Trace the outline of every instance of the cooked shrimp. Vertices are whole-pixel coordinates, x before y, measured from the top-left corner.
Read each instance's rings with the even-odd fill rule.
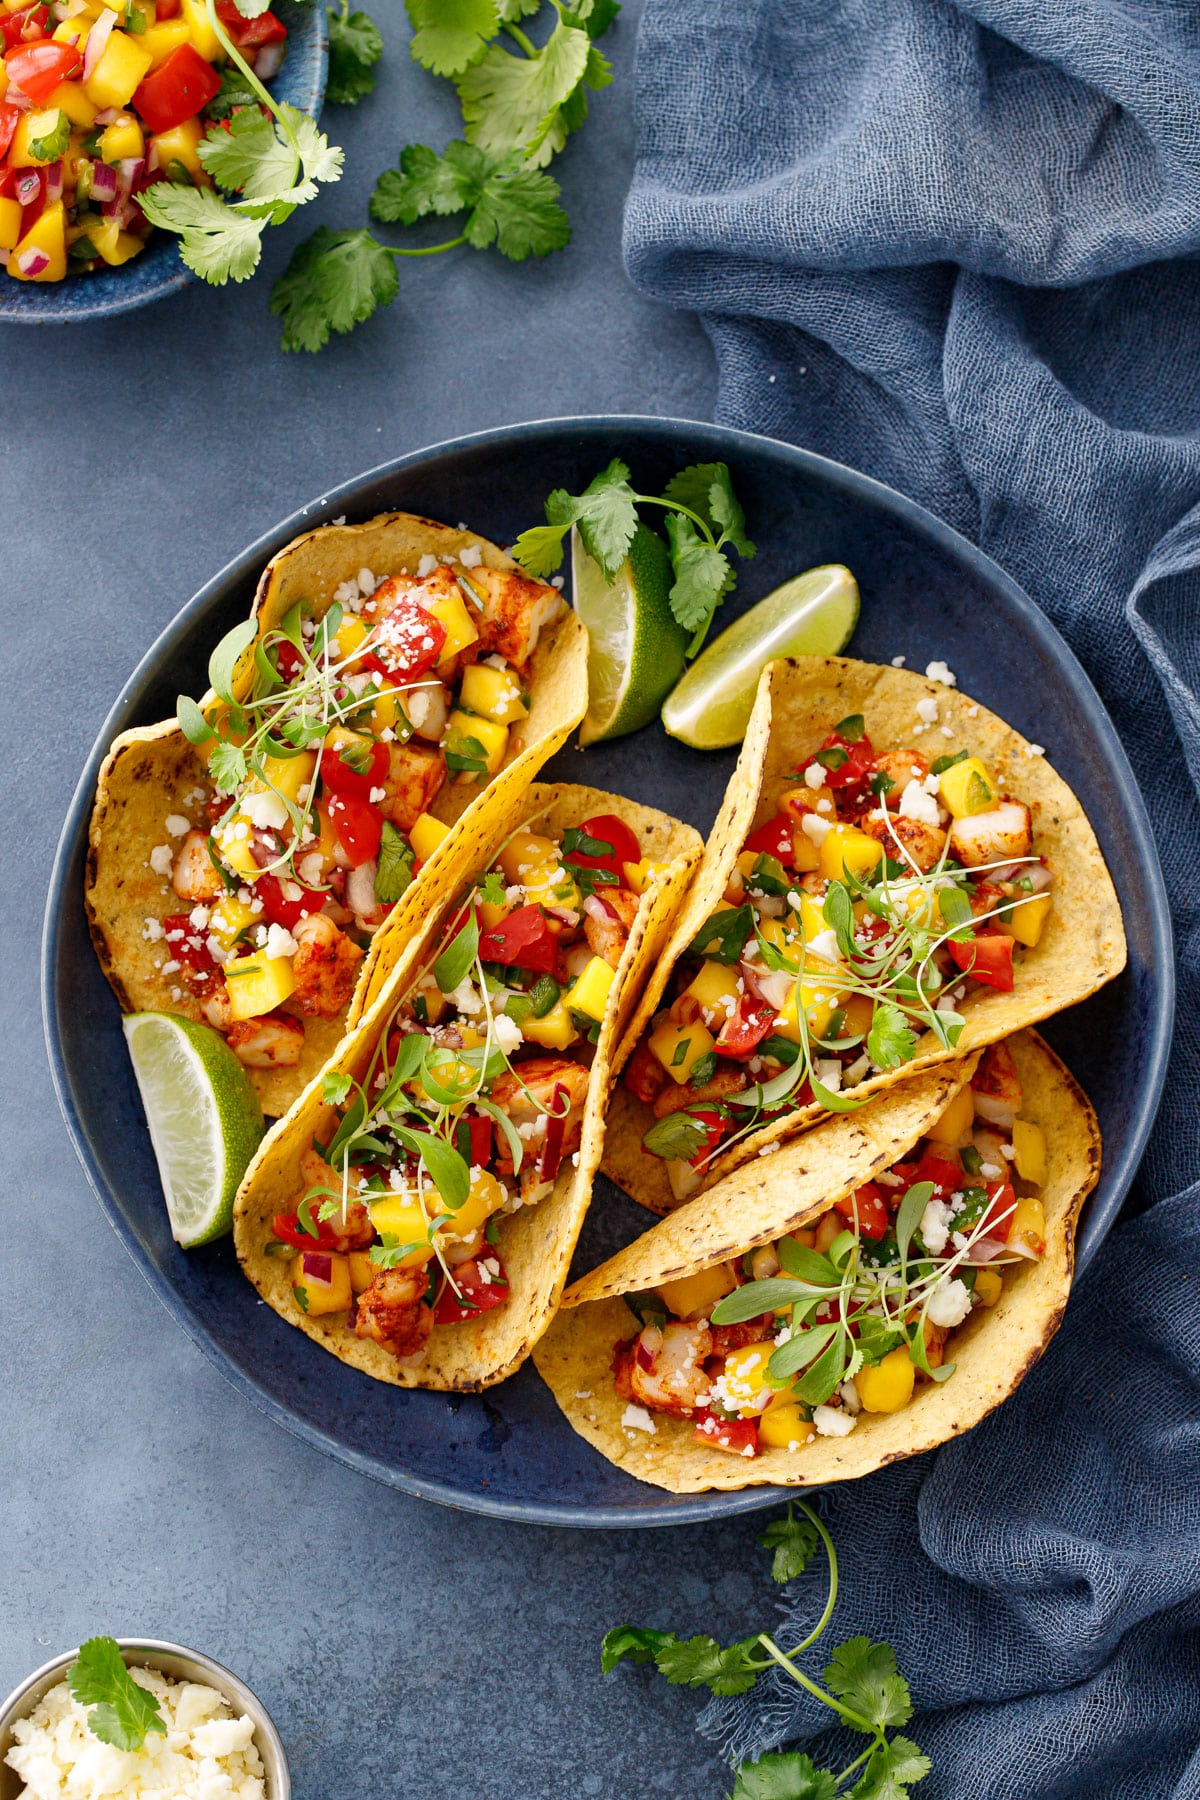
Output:
[[[1032,845],[1031,809],[1019,802],[1004,801],[987,811],[954,820],[949,831],[952,853],[966,866],[973,867],[988,863],[998,863],[1029,856]]]
[[[705,1324],[672,1321],[663,1327],[646,1326],[638,1338],[629,1372],[630,1385],[635,1399],[646,1406],[688,1417],[712,1385],[703,1365],[712,1352],[712,1333]]]
[[[889,814],[885,818],[873,813],[859,821],[859,829],[882,844],[889,855],[895,861],[909,860],[924,874],[937,865],[946,844],[946,831],[911,817]]]
[[[1011,1052],[1005,1043],[996,1043],[986,1049],[970,1082],[976,1113],[990,1123],[1010,1132],[1013,1123],[1022,1106],[1023,1094],[1020,1078]]]
[[[659,1061],[650,1049],[647,1039],[642,1038],[633,1052],[625,1069],[623,1078],[626,1088],[643,1104],[652,1105],[667,1084],[669,1078]]]
[[[210,858],[206,834],[193,828],[185,835],[175,862],[172,878],[172,886],[179,899],[195,903],[209,903],[222,897],[225,891],[224,882]]]
[[[482,615],[476,619],[479,632],[479,654],[498,652],[509,662],[521,668],[529,663],[535,652],[541,630],[561,617],[565,604],[557,590],[516,570],[500,570],[478,567],[470,571],[469,581],[483,602]]]
[[[363,951],[321,913],[311,913],[300,920],[292,932],[298,946],[293,962],[294,987],[291,999],[306,1013],[323,1017],[334,1017],[348,1004],[353,991]]]
[[[537,1164],[536,1150],[544,1140],[549,1109],[562,1112],[562,1097],[555,1090],[566,1090],[568,1109],[562,1139],[561,1156],[566,1158],[578,1147],[584,1106],[590,1080],[590,1070],[566,1058],[548,1056],[532,1058],[519,1064],[516,1071],[505,1070],[495,1079],[490,1096],[493,1103],[506,1113],[526,1143],[528,1161],[522,1174]],[[513,1172],[506,1146],[502,1145],[497,1160],[497,1171],[502,1174]]]
[[[388,768],[383,780],[384,796],[379,806],[385,817],[402,830],[409,831],[421,812],[427,812],[446,779],[445,759],[439,748],[410,743],[390,743]]]
[[[615,887],[591,897],[584,903],[584,934],[588,946],[594,954],[600,956],[614,968],[618,966],[638,910],[638,897],[628,890]]]
[[[359,1338],[373,1340],[399,1358],[412,1356],[422,1349],[433,1327],[433,1312],[422,1302],[428,1283],[427,1270],[423,1267],[381,1270],[358,1298],[355,1331]]]
[[[694,1090],[689,1083],[680,1084],[670,1083],[669,1088],[659,1095],[652,1105],[655,1116],[661,1118],[694,1105],[722,1099],[728,1095],[745,1090],[748,1084],[748,1075],[735,1069],[718,1069],[711,1079]]]
[[[229,995],[226,983],[221,979],[201,1001],[201,1010],[207,1023],[223,1034],[229,1030],[232,1020]]]
[[[450,692],[442,682],[427,681],[396,692],[396,699],[411,723],[416,736],[433,743],[439,743],[445,731],[450,709]]]
[[[277,1011],[267,1015],[229,1023],[225,1035],[230,1048],[244,1066],[256,1068],[293,1067],[300,1061],[304,1042],[304,1028],[300,1021]]]
[[[875,759],[877,772],[887,776],[893,785],[881,799],[891,809],[898,808],[905,787],[912,781],[923,782],[931,772],[931,765],[928,759],[914,749],[904,748],[878,754]]]
[[[366,1205],[360,1200],[352,1197],[362,1184],[362,1177],[351,1168],[348,1197],[345,1204],[321,1221],[323,1231],[333,1236],[332,1248],[341,1253],[368,1250],[375,1241],[376,1232]],[[298,1160],[297,1173],[302,1186],[297,1198],[297,1204],[314,1189],[322,1190],[320,1202],[313,1200],[313,1212],[316,1217],[321,1203],[340,1199],[343,1190],[340,1171],[333,1169],[311,1145],[305,1147]]]

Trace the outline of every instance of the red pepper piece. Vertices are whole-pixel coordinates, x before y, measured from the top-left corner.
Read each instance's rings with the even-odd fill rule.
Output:
[[[0,15],[0,35],[6,49],[35,40],[44,34],[49,22],[48,8],[44,5],[35,5],[22,11]]]
[[[390,609],[372,633],[370,650],[360,657],[362,665],[378,673],[394,685],[405,686],[427,673],[439,660],[448,633],[442,622],[407,596],[402,596]]]
[[[9,51],[5,58],[5,66],[9,81],[21,89],[36,106],[44,106],[60,83],[73,78],[82,68],[83,58],[75,45],[47,40],[27,44]]]
[[[457,1266],[453,1272],[458,1294],[446,1283],[434,1307],[434,1321],[438,1324],[451,1324],[471,1319],[503,1303],[508,1298],[509,1286],[498,1256],[493,1247],[489,1246],[474,1258]],[[499,1269],[498,1276],[480,1268],[482,1261]]]
[[[575,848],[564,855],[563,862],[581,867],[603,869],[615,874],[619,884],[624,882],[623,863],[638,863],[641,859],[641,846],[636,835],[628,825],[616,815],[599,815],[582,822],[578,830],[584,835],[607,846],[603,852],[587,853]]]
[[[252,19],[246,18],[231,0],[217,0],[216,10],[218,18],[238,49],[258,49],[269,43],[282,42],[287,39],[287,29],[279,18],[269,9]],[[159,4],[157,15],[160,20],[163,16],[162,8]]]
[[[163,920],[164,941],[169,958],[196,972],[209,972],[218,966],[207,946],[207,931],[193,926],[188,914],[168,915]]]
[[[354,796],[364,801],[369,801],[371,790],[380,786],[388,769],[389,757],[387,745],[376,741],[372,744],[366,772],[358,772],[345,761],[342,755],[335,753],[327,748],[321,759],[321,777],[327,789],[335,793]]]
[[[744,846],[746,852],[770,855],[786,866],[792,866],[794,860],[793,829],[792,822],[786,814],[781,812],[755,829],[747,839]]]
[[[943,1200],[956,1191],[961,1191],[968,1179],[961,1165],[939,1155],[934,1150],[926,1150],[908,1179],[908,1186],[929,1181],[934,1186],[934,1197]],[[898,1191],[902,1197],[907,1188]]]
[[[946,947],[957,968],[979,983],[1004,992],[1011,992],[1014,986],[1013,965],[1014,940],[998,931],[979,934],[966,942],[947,941]]]
[[[776,1014],[776,1007],[748,992],[740,996],[735,1012],[722,1025],[716,1040],[716,1049],[719,1054],[742,1060],[750,1058],[755,1052],[759,1044],[770,1034]]]
[[[285,896],[282,882],[273,874],[264,873],[258,876],[253,885],[253,892],[263,901],[263,913],[268,922],[278,924],[290,931],[308,914],[321,910],[329,896],[325,893],[306,888],[294,881],[287,884],[300,889],[298,898],[290,899]]]
[[[531,903],[507,915],[495,928],[481,935],[479,949],[480,960],[524,969],[530,972],[551,974],[555,968],[561,922],[549,917],[541,906]]]
[[[872,1241],[880,1240],[887,1233],[889,1222],[888,1211],[879,1189],[874,1182],[868,1182],[856,1189],[852,1195],[846,1196],[834,1203],[835,1209],[853,1229],[857,1215],[857,1229],[860,1236]]]
[[[696,1422],[694,1442],[726,1450],[735,1454],[751,1456],[758,1454],[758,1423],[756,1419],[727,1419],[704,1408],[697,1408],[693,1415]]]

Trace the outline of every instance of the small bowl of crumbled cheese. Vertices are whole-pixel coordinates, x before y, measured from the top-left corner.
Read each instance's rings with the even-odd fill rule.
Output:
[[[290,1800],[290,1779],[282,1741],[265,1707],[242,1681],[212,1658],[178,1645],[152,1640],[98,1638],[43,1665],[15,1690],[0,1710],[0,1800]]]

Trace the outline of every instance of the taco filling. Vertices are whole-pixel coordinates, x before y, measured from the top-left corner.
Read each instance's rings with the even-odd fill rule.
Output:
[[[419,1357],[434,1325],[460,1324],[504,1303],[509,1289],[499,1245],[499,1219],[544,1200],[579,1150],[594,1051],[638,906],[659,865],[644,858],[637,833],[616,815],[601,815],[552,836],[533,827],[516,830],[457,907],[440,949],[392,1011],[359,1080],[340,1072],[325,1076],[325,1100],[336,1108],[333,1134],[301,1152],[296,1209],[273,1217],[273,1254],[291,1257],[291,1290],[306,1315],[345,1314],[345,1331],[404,1360]]]
[[[617,1395],[628,1402],[622,1425],[652,1432],[654,1412],[694,1421],[694,1442],[750,1458],[769,1448],[798,1452],[818,1437],[846,1437],[865,1415],[901,1412],[922,1383],[948,1381],[954,1374],[954,1335],[975,1310],[998,1302],[1008,1270],[1041,1259],[1047,1238],[1041,1191],[1046,1175],[1046,1143],[1041,1126],[1021,1119],[1022,1086],[1010,1049],[998,1043],[985,1051],[973,1077],[901,1160],[846,1195],[810,1224],[746,1254],[625,1299],[643,1324],[638,1335],[617,1345],[613,1363]]]
[[[931,760],[915,748],[874,749],[859,714],[844,718],[787,776],[772,817],[749,833],[730,875],[723,902],[689,944],[673,972],[673,998],[653,1019],[625,1068],[624,1085],[656,1118],[642,1138],[643,1150],[664,1161],[676,1203],[699,1190],[712,1163],[766,1122],[815,1103],[832,1111],[849,1109],[846,1092],[873,1075],[904,1066],[927,1031],[947,1050],[954,1048],[965,1024],[961,1003],[980,988],[1012,992],[1021,949],[1037,945],[1052,905],[1052,872],[1036,849],[1030,806],[1006,796],[985,763],[967,749]]]
[[[453,565],[426,554],[416,572],[376,580],[367,569],[339,585],[332,605],[321,615],[299,601],[254,644],[253,682],[244,698],[234,698],[232,669],[255,627],[243,624],[219,646],[209,667],[217,697],[206,709],[181,700],[180,723],[206,765],[207,781],[188,796],[190,816],[168,815],[151,863],[171,884],[180,909],[145,926],[161,936],[168,959],[162,969],[183,985],[243,1063],[254,1068],[293,1067],[302,1057],[306,1018],[336,1019],[350,1001],[369,942],[451,828],[431,810],[445,784],[485,784],[509,758],[528,711],[531,664],[541,632],[565,611],[558,591],[513,570],[485,567],[467,546]]]

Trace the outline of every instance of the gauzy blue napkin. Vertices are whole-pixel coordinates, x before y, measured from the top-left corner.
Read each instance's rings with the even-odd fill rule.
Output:
[[[1172,898],[1181,981],[1177,1035],[1166,1097],[1130,1211],[1075,1291],[1060,1335],[1015,1398],[966,1438],[827,1497],[844,1582],[835,1625],[890,1640],[911,1680],[918,1714],[910,1730],[936,1763],[922,1795],[998,1800],[1087,1793],[1096,1800],[1200,1793],[1200,807],[1200,5],[1191,0],[647,0],[637,59],[639,156],[625,224],[628,269],[649,294],[700,313],[719,357],[721,420],[805,444],[895,485],[962,529],[1026,586],[1076,649],[1117,723],[1149,807]],[[822,1708],[780,1675],[741,1700],[712,1702],[701,1726],[738,1757],[822,1732]],[[781,1641],[797,1641],[812,1616],[802,1582],[787,1603]]]

